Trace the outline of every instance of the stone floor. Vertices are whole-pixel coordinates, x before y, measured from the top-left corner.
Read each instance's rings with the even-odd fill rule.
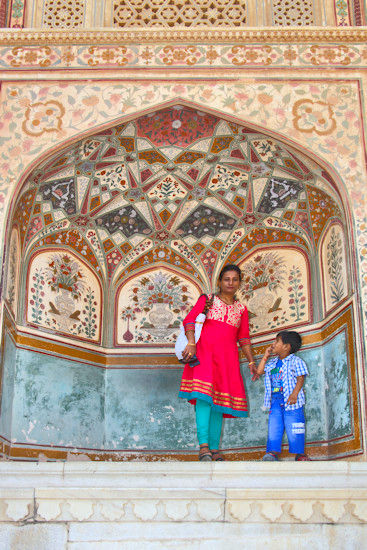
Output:
[[[363,462],[262,463],[258,462],[194,463],[171,462],[159,463],[100,463],[92,462],[56,463],[2,462],[0,466],[0,550],[161,550],[166,549],[229,550],[235,544],[247,549],[346,550],[367,549],[367,464]]]

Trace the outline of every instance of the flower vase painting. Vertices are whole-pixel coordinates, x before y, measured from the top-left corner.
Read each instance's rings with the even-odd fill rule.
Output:
[[[249,313],[250,327],[252,334],[258,334],[274,329],[279,329],[305,323],[310,319],[308,288],[308,266],[302,254],[295,250],[278,249],[261,250],[254,253],[241,264],[243,280],[239,293],[239,299],[247,306]]]
[[[178,333],[181,322],[200,294],[199,290],[189,281],[184,279],[180,276],[162,268],[139,276],[130,281],[121,288],[118,301],[119,321],[116,340],[118,345],[146,343],[151,344],[173,344]]]
[[[70,336],[94,341],[98,341],[100,336],[101,297],[100,288],[94,274],[71,253],[61,251],[56,253],[41,253],[32,260],[28,278],[28,294],[27,321],[32,325]]]
[[[55,254],[51,259],[46,270],[45,276],[47,284],[50,290],[56,294],[54,301],[49,302],[52,314],[58,319],[58,328],[63,331],[68,331],[69,327],[74,321],[80,322],[80,310],[77,309],[76,304],[80,298],[84,289],[85,283],[84,278],[77,261],[73,260],[68,254]]]

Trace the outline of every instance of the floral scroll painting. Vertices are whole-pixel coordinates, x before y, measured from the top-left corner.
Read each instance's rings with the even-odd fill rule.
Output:
[[[115,341],[118,346],[131,344],[146,345],[161,345],[165,344],[173,345],[179,330],[182,320],[200,295],[199,289],[187,279],[176,273],[164,268],[158,268],[136,276],[123,285],[118,293],[117,318],[116,326],[117,330]]]
[[[27,323],[69,336],[96,342],[100,342],[101,326],[101,311],[102,301],[100,287],[96,277],[86,265],[68,251],[59,250],[41,253],[33,257],[30,265],[27,286]]]
[[[325,306],[326,312],[330,311],[348,295],[348,286],[345,251],[345,242],[343,230],[341,224],[333,224],[326,232],[322,245],[321,256],[321,264],[323,268],[323,277]]]
[[[15,319],[16,317],[16,306],[18,302],[19,266],[20,268],[20,249],[18,231],[14,228],[11,235],[9,250],[7,266],[6,301]]]
[[[308,263],[302,253],[294,249],[288,249],[279,247],[258,250],[249,256],[240,266],[243,274],[243,282],[239,294],[239,298],[248,307],[251,333],[254,335],[306,323],[310,321],[310,303],[309,272]]]

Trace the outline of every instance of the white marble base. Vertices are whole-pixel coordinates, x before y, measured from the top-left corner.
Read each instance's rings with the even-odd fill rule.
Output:
[[[142,550],[170,549],[227,550],[231,544],[245,545],[247,549],[308,549],[359,550],[367,548],[367,463],[338,462],[278,463],[245,462],[203,463],[166,462],[162,463],[98,463],[94,462],[54,463],[1,462],[0,467],[0,550],[113,550],[117,549]]]

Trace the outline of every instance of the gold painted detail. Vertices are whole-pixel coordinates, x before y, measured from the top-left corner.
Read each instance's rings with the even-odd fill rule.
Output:
[[[215,2],[211,0],[155,0],[151,1],[133,0],[113,0],[113,25],[120,28],[133,27],[151,27],[170,28],[179,26],[187,28],[208,25],[216,27],[238,27],[246,25],[246,0],[219,0]]]
[[[342,28],[338,27],[320,28],[298,28],[290,27],[286,29],[275,28],[261,29],[248,28],[226,29],[209,29],[205,27],[186,29],[115,29],[98,31],[90,30],[81,30],[57,29],[41,31],[31,31],[20,29],[4,30],[0,32],[0,45],[6,46],[19,44],[30,45],[73,44],[135,44],[171,42],[180,43],[195,42],[201,44],[224,42],[229,43],[264,43],[268,44],[285,43],[348,43],[365,44],[367,40],[367,28]]]
[[[105,368],[140,366],[147,366],[147,356],[141,353],[137,354],[114,353],[110,354],[103,348],[96,350],[80,347],[76,345],[72,346],[50,339],[42,335],[42,337],[24,332],[17,328],[7,309],[5,307],[4,322],[4,329],[12,338],[16,346],[40,351],[47,354],[88,363]],[[349,304],[343,311],[337,314],[333,320],[328,321],[325,325],[314,331],[302,334],[303,346],[313,346],[321,343],[345,327],[348,334],[348,343],[353,342],[353,333],[352,308]],[[176,368],[180,365],[173,353],[149,354],[149,366],[167,368],[167,367]],[[269,342],[251,345],[256,356],[263,355]],[[353,349],[350,345],[349,353],[353,368],[355,367]],[[245,360],[244,354],[240,350],[240,361]]]
[[[42,18],[42,28],[73,28],[82,27],[84,20],[85,0],[45,0]]]
[[[91,67],[96,68],[143,67],[160,67],[164,66],[175,67],[246,67],[318,67],[322,66],[335,67],[367,67],[367,47],[359,44],[323,44],[313,45],[295,44],[291,45],[283,44],[223,44],[215,46],[208,44],[189,45],[180,43],[167,45],[163,43],[156,46],[144,44],[116,45],[112,44],[78,45],[59,44],[45,45],[10,45],[1,51],[3,69],[15,71],[19,68],[45,69],[50,68],[62,70],[66,67],[76,69]]]

